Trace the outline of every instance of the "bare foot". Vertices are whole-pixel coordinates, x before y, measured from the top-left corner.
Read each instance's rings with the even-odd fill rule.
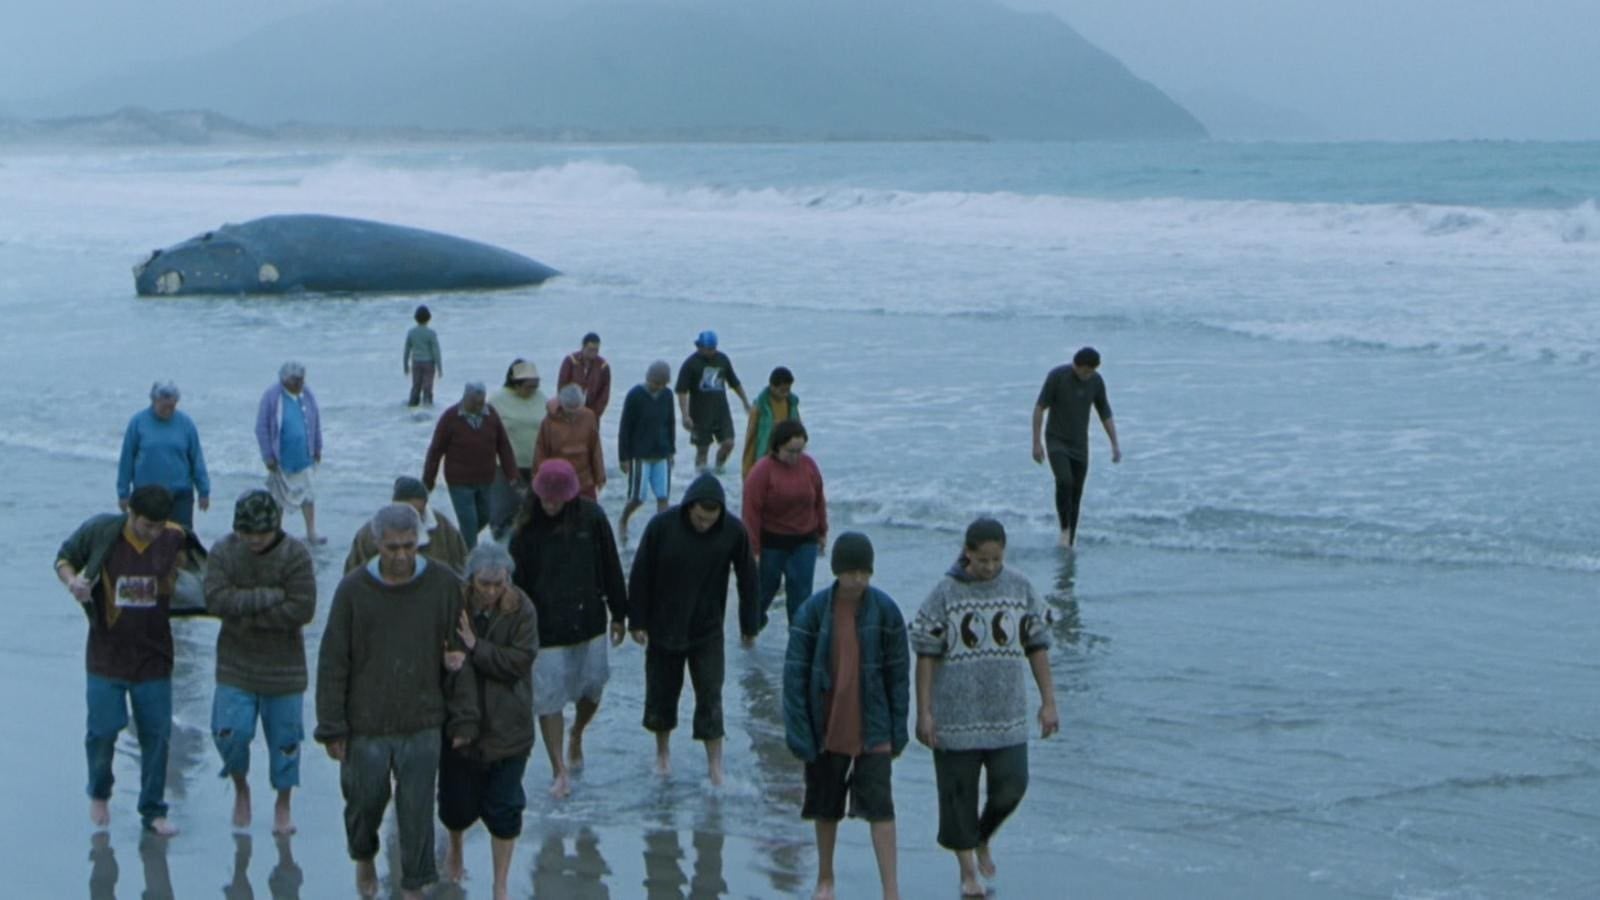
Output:
[[[446,880],[457,883],[466,880],[467,874],[462,856],[453,846],[447,849],[443,865],[443,873]]]
[[[164,817],[158,817],[153,819],[145,826],[147,830],[161,837],[170,837],[179,834],[179,828]]]
[[[232,825],[237,829],[246,829],[251,825],[252,815],[250,790],[247,785],[236,784],[236,795],[232,818]]]
[[[274,835],[281,836],[287,836],[296,833],[297,827],[293,824],[290,805],[285,798],[280,797],[275,806],[274,825],[272,830]]]
[[[670,775],[670,755],[658,754],[655,759],[654,768],[654,773],[658,776],[664,778]]]
[[[961,881],[961,898],[983,898],[987,896],[987,892],[982,883],[974,877],[972,878],[963,878]]]
[[[550,795],[556,799],[564,799],[570,795],[571,789],[570,779],[566,771],[564,770],[555,776],[549,789]]]
[[[1071,549],[1073,545],[1072,535],[1068,532],[1062,532],[1058,542],[1058,546],[1065,549]]]
[[[510,896],[508,888],[505,884],[496,884],[493,891],[493,900],[509,900]]]
[[[835,896],[835,891],[834,882],[830,880],[825,881],[819,880],[813,893],[812,900],[834,900]]]
[[[327,544],[328,540],[325,536],[314,534],[308,534],[306,541],[307,544],[313,546],[319,546]]]
[[[374,860],[358,860],[355,865],[356,869],[356,885],[359,895],[363,897],[376,897],[379,892],[379,880]]]
[[[987,845],[982,845],[976,849],[976,862],[979,873],[985,878],[992,878],[997,874],[997,869]]]
[[[91,799],[90,805],[89,816],[92,824],[99,828],[106,828],[110,822],[109,800]]]
[[[720,761],[709,764],[708,769],[708,775],[711,785],[719,787],[723,784],[723,770]]]
[[[581,732],[575,730],[569,735],[568,748],[568,771],[575,773],[581,771],[584,766],[584,758],[582,736]]]

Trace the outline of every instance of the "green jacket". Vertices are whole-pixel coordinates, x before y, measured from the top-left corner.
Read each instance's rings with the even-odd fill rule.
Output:
[[[70,564],[86,581],[92,583],[98,580],[107,557],[121,535],[128,521],[128,513],[96,515],[87,520],[66,539],[58,550],[56,566],[63,562]]]
[[[752,404],[742,465],[742,477],[747,477],[757,461],[768,453],[768,444],[773,429],[777,423],[771,401],[769,386],[761,390]],[[791,391],[788,400],[788,419],[801,420],[799,397]]]

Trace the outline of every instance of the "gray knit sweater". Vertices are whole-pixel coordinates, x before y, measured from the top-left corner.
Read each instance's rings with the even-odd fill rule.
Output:
[[[911,644],[917,656],[937,658],[932,685],[932,711],[939,748],[949,750],[995,749],[1027,743],[1029,732],[1028,705],[1029,652],[1051,647],[1048,609],[1025,577],[1005,568],[991,581],[974,581],[958,564],[944,577],[924,602],[911,627]]]
[[[277,543],[265,553],[257,554],[232,533],[215,543],[206,563],[205,592],[207,610],[222,619],[216,654],[216,681],[251,693],[277,695],[303,692],[307,686],[307,663],[301,628],[315,616],[316,584],[313,560],[307,548],[299,540],[280,533]]]

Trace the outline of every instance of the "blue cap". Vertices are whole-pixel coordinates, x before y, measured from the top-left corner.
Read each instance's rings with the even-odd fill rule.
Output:
[[[718,344],[718,338],[716,332],[712,330],[705,330],[700,332],[695,341],[695,346],[712,349],[715,349]]]

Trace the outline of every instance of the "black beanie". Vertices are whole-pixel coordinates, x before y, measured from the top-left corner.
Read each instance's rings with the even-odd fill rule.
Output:
[[[836,539],[832,548],[831,559],[832,571],[836,575],[849,571],[873,572],[874,551],[871,543],[867,536],[858,532],[845,532]]]

